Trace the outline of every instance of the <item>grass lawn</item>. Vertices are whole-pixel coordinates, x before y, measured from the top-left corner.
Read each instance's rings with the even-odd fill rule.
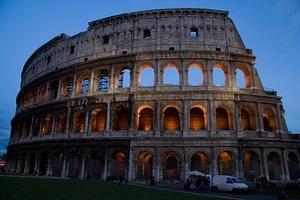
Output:
[[[206,197],[180,193],[156,190],[157,189],[146,188],[128,185],[120,183],[108,182],[96,180],[80,180],[58,179],[45,178],[23,177],[14,177],[0,176],[0,200],[66,200],[86,200],[93,199],[124,200],[131,200],[135,199],[142,200],[160,200],[164,199],[169,200],[194,200],[199,199],[208,200],[217,198]]]

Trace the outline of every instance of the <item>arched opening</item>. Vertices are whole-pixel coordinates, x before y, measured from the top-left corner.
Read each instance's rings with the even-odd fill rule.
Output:
[[[257,154],[253,152],[246,152],[244,155],[243,161],[244,171],[244,175],[246,179],[246,180],[251,181],[255,181],[257,177],[258,178],[259,178],[261,174],[260,169],[260,162],[259,158]]]
[[[127,131],[129,127],[129,122],[128,109],[123,106],[117,106],[115,112],[115,122],[114,126],[116,131]]]
[[[73,115],[73,131],[79,133],[81,133],[85,131],[85,115],[83,111],[76,111]]]
[[[249,108],[242,108],[241,111],[241,117],[240,126],[242,130],[255,130],[255,114],[253,110]]]
[[[151,33],[150,29],[144,29],[143,37],[146,38],[151,38]]]
[[[239,88],[250,88],[251,86],[251,76],[249,70],[249,68],[244,66],[238,66],[235,71],[236,81],[236,86]]]
[[[137,179],[146,181],[151,179],[152,175],[153,165],[153,155],[148,152],[143,152],[139,154],[138,159],[137,175]]]
[[[228,130],[230,129],[229,124],[229,119],[227,111],[223,108],[217,108],[216,111],[216,129],[219,130]]]
[[[127,166],[128,161],[127,160],[127,156],[124,152],[120,151],[118,151],[114,153],[112,162],[111,163],[111,177],[115,180],[124,180],[126,177],[126,172],[128,167]]]
[[[173,152],[168,152],[165,158],[165,161],[164,180],[171,180],[169,181],[178,180],[180,179],[180,171],[179,158],[177,154],[178,153]]]
[[[197,66],[191,65],[188,70],[188,85],[194,86],[198,86],[203,85],[203,73],[201,68]]]
[[[101,179],[103,160],[102,156],[99,151],[94,151],[89,154],[89,159],[87,159],[87,165],[86,171],[87,169],[87,179]]]
[[[193,171],[199,171],[205,174],[207,174],[209,173],[208,160],[206,155],[204,154],[206,153],[201,152],[198,152],[194,153],[191,157],[191,163],[190,170]]]
[[[246,88],[246,79],[245,75],[243,71],[239,69],[236,69],[236,86],[239,88]]]
[[[41,84],[39,88],[38,100],[39,102],[44,101],[45,101],[47,89],[47,85],[45,84]]]
[[[190,130],[205,130],[205,122],[204,113],[202,109],[198,107],[193,107],[195,108],[190,109]]]
[[[141,87],[154,86],[154,69],[151,67],[146,67],[142,69],[140,73],[139,80],[139,84]]]
[[[57,117],[56,127],[56,131],[59,133],[64,133],[66,129],[66,121],[67,116],[66,112],[59,112],[56,117]]]
[[[50,83],[49,86],[49,92],[48,96],[49,100],[52,100],[56,98],[58,94],[58,88],[59,84],[58,81],[54,81]]]
[[[39,175],[41,176],[46,175],[48,167],[48,154],[47,152],[43,152],[40,154],[39,167]]]
[[[268,157],[268,162],[269,178],[271,180],[281,180],[282,172],[281,166],[281,162],[280,158],[278,154],[274,152],[271,152]]]
[[[164,130],[172,131],[176,130],[180,130],[180,116],[178,110],[174,107],[169,107],[164,111],[163,115],[164,125]]]
[[[216,86],[224,86],[222,87],[226,86],[226,78],[225,73],[223,69],[218,67],[214,67],[213,70],[213,85]]]
[[[70,156],[69,165],[68,177],[73,178],[78,178],[80,174],[81,168],[82,160],[81,156],[79,152],[75,151],[76,152],[72,152]]]
[[[109,74],[107,70],[101,70],[99,78],[99,87],[98,85],[99,91],[105,92],[108,91],[109,87]]]
[[[71,77],[67,77],[63,78],[61,86],[61,90],[60,92],[61,96],[65,97],[70,96],[71,96],[73,88],[73,78]]]
[[[89,78],[86,78],[82,80],[81,85],[80,93],[83,94],[87,94],[89,92],[90,82]]]
[[[28,118],[24,120],[24,130],[22,134],[23,137],[25,137],[29,136],[30,132],[31,118]]]
[[[147,107],[144,108],[139,111],[138,117],[139,115],[138,128],[139,130],[143,130],[147,131],[149,130],[153,130],[153,110],[151,108]]]
[[[58,151],[57,151],[53,154],[52,169],[52,176],[59,177],[61,176],[61,174],[63,166],[64,156],[62,152]]]
[[[30,99],[31,103],[31,104],[35,104],[37,101],[36,102],[37,98],[37,94],[38,90],[39,89],[36,88],[32,89],[31,93],[30,97],[31,95],[31,101]]]
[[[163,84],[168,85],[179,85],[179,73],[176,67],[174,66],[166,66],[168,67],[164,68],[163,75]]]
[[[39,135],[40,131],[40,121],[41,121],[39,117],[40,116],[35,116],[34,120],[33,129],[33,135],[35,136]]]
[[[131,84],[131,70],[129,69],[124,69],[120,72],[119,77],[119,82],[118,87],[121,88],[129,88]]]
[[[218,174],[223,175],[229,175],[234,176],[233,158],[232,154],[231,152],[223,151],[218,154]]]
[[[93,110],[92,113],[91,126],[92,124],[92,131],[99,132],[103,132],[105,130],[106,120],[106,112],[102,109],[98,109],[100,108]]]
[[[36,158],[36,154],[33,152],[32,151],[29,155],[29,165],[28,174],[34,174],[35,164]]]
[[[276,123],[275,116],[272,110],[270,109],[265,109],[263,114],[262,115],[263,119],[264,131],[273,132],[276,130]]]
[[[42,133],[48,135],[46,134],[50,134],[52,130],[52,121],[53,119],[51,114],[45,114],[43,122]]]
[[[289,153],[288,156],[288,164],[290,180],[297,180],[300,176],[300,172],[299,161],[297,157],[294,153]]]

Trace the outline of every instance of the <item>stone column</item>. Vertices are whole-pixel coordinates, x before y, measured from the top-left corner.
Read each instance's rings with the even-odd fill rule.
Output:
[[[134,160],[132,153],[133,155],[133,148],[132,148],[130,143],[129,152],[129,159],[128,157],[129,164],[128,169],[129,167],[128,171],[128,175],[127,179],[130,181],[134,180],[133,179],[132,169],[133,167],[133,158]]]
[[[89,108],[86,108],[85,115],[85,132],[88,133],[89,129],[88,130],[89,126],[89,115],[90,111],[89,113]]]
[[[104,158],[104,167],[103,171],[102,180],[106,180],[107,176],[108,162],[108,152],[107,147],[105,147]]]
[[[48,81],[46,87],[45,101],[48,101],[49,99],[49,93],[50,85]]]
[[[74,73],[73,81],[72,92],[71,97],[73,98],[75,95],[77,91],[75,90],[77,90],[76,77],[76,73]]]
[[[67,170],[66,172],[67,164],[67,156],[65,152],[64,155],[63,160],[64,158],[61,172],[61,177],[66,177],[67,175]]]
[[[51,165],[51,161],[52,153],[50,152],[48,152],[48,160],[47,167],[46,176],[51,176],[52,166]]]
[[[262,155],[262,166],[264,170],[263,169],[264,173],[264,177],[265,175],[268,181],[269,179],[269,172],[268,167],[267,156],[265,151],[262,147],[261,151]]]
[[[110,127],[111,115],[111,110],[110,106],[111,102],[107,102],[106,118],[105,130],[108,131],[106,132],[110,131]]]
[[[85,175],[86,165],[85,167],[86,161],[86,156],[87,156],[85,152],[82,156],[82,160],[81,169],[79,177],[81,179],[85,179]]]
[[[281,112],[280,105],[279,102],[276,106],[276,110],[277,112],[276,117],[277,115],[277,121],[276,119],[277,123],[277,132],[282,133],[283,132],[282,127]]]
[[[188,66],[186,66],[184,61],[181,59],[181,70],[182,74],[181,72],[182,75],[181,82],[179,83],[183,89],[184,88],[188,85]]]
[[[40,138],[43,134],[43,129],[44,119],[44,115],[42,115],[42,118],[40,115],[40,122],[39,133],[38,134]]]
[[[262,115],[263,114],[261,108],[261,103],[259,102],[258,101],[256,105],[257,107],[257,113],[258,121],[257,126],[260,132],[263,132],[264,131],[264,127]]]
[[[244,150],[242,146],[239,146],[238,149],[238,167],[237,174],[238,172],[238,177],[243,178],[244,178],[244,171],[243,162],[243,158]]]
[[[235,100],[234,103],[234,116],[231,120],[234,126],[233,125],[233,130],[235,130],[235,135],[236,133],[235,137],[242,137],[244,136],[243,131],[241,128],[241,107],[238,100]]]
[[[33,128],[35,117],[33,114],[32,117],[30,127],[29,137],[31,138],[33,134]]]
[[[156,90],[160,90],[159,89],[162,84],[162,70],[160,64],[161,66],[161,62],[156,60],[156,64],[155,68],[154,72],[155,70],[155,82]]]
[[[24,170],[24,174],[28,174],[29,168],[29,154],[26,154],[25,166]]]
[[[37,177],[39,174],[39,153],[36,154],[35,165],[34,169],[34,173]]]
[[[70,131],[70,122],[71,118],[70,120],[71,116],[71,108],[69,103],[68,102],[67,108],[67,112],[66,127],[66,133],[69,133]]]
[[[92,69],[91,74],[89,88],[89,93],[87,94],[92,95],[93,93],[94,88],[93,90],[94,87],[94,69]]]
[[[231,83],[231,88],[237,88],[236,77],[236,69],[233,63],[232,62],[231,60],[229,64],[229,71],[231,71],[230,76],[232,77],[230,78],[229,76],[229,80],[232,80],[230,81]]]
[[[213,104],[212,99],[208,99],[208,115],[209,121],[208,119],[209,129],[212,137],[215,133],[216,129],[215,116],[216,118],[215,113],[215,112]]]
[[[156,107],[156,111],[155,122],[155,136],[160,136],[161,125],[160,124],[160,102],[157,100],[155,103]]]
[[[63,80],[59,79],[58,86],[57,98],[55,99],[59,99],[61,96],[61,91],[62,81]]]
[[[207,88],[210,89],[213,87],[213,68],[211,67],[209,62],[207,62],[207,67],[208,67],[206,71],[208,73],[206,74],[207,80]]]
[[[286,154],[286,150],[285,149],[281,149],[281,154],[282,160],[281,158],[282,162],[281,161],[282,165],[282,169],[283,179],[285,181],[290,181],[290,177],[288,163],[287,157],[288,158]]]
[[[187,101],[186,103],[183,99],[182,101],[182,105],[183,109],[181,110],[183,110],[181,118],[184,117],[182,118],[184,119],[179,121],[183,122],[182,132],[182,136],[187,136],[188,134],[188,123],[189,119],[188,121],[189,117],[188,108]]]
[[[212,170],[211,175],[215,175],[218,174],[218,167],[217,158],[218,160],[217,156],[217,153],[215,148],[213,146],[212,148],[211,156],[211,160]]]
[[[115,84],[114,86],[115,81],[114,68],[115,67],[111,66],[110,78],[109,82],[110,81],[109,87],[110,85],[109,89],[110,87],[109,92],[113,93],[114,92]]]
[[[161,168],[160,163],[161,165],[160,160],[160,158],[161,154],[160,156],[159,152],[157,148],[155,148],[155,153],[156,157],[154,157],[155,161],[154,159],[155,163],[155,174],[154,174],[157,181],[160,181],[161,177],[160,176],[160,166]]]
[[[52,119],[51,130],[52,135],[54,135],[55,132],[56,134],[55,126],[56,118],[56,114],[55,111],[52,115]]]

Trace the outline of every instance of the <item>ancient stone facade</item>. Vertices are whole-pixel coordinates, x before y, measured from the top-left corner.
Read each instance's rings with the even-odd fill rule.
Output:
[[[91,22],[87,30],[71,37],[64,34],[57,36],[36,50],[26,62],[22,72],[21,90],[18,95],[16,115],[12,120],[12,129],[10,143],[8,147],[8,163],[7,172],[13,173],[82,178],[104,179],[108,177],[126,179],[133,181],[147,181],[152,175],[158,180],[184,180],[189,170],[198,170],[210,175],[219,174],[234,175],[252,181],[263,174],[271,181],[293,181],[299,178],[299,152],[300,142],[299,135],[288,133],[284,118],[284,112],[280,97],[273,91],[266,91],[263,87],[255,66],[255,57],[250,49],[246,48],[234,24],[226,11],[199,9],[162,9],[123,14]],[[223,83],[217,84],[215,78],[217,71],[223,76]],[[242,74],[243,86],[238,85],[237,72]],[[168,70],[175,72],[175,76],[169,77]],[[193,83],[192,76],[196,77],[197,83]]]

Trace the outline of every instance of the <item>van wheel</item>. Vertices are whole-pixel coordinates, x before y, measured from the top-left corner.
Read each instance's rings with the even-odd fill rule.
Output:
[[[211,188],[213,192],[217,192],[218,191],[218,187],[216,186],[212,186]]]

